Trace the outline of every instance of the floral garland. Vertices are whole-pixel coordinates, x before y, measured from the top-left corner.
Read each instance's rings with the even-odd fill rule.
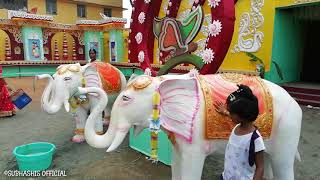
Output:
[[[69,102],[71,109],[71,113],[74,117],[76,116],[76,112],[78,108],[79,105],[85,104],[89,102],[89,100],[86,95],[81,95],[77,97],[74,96],[78,91],[70,97]],[[83,88],[87,87],[86,86],[86,81],[83,77],[81,81],[82,87]]]
[[[153,95],[153,109],[152,118],[149,129],[150,129],[151,133],[151,151],[150,160],[154,163],[158,161],[158,151],[157,153],[158,147],[158,134],[160,130],[160,122],[159,118],[160,110],[159,111],[160,105],[160,93],[157,91],[155,91]]]

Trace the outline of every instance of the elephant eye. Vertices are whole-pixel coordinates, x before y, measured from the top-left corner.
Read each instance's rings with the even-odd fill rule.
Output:
[[[66,77],[65,76],[64,81],[68,81],[72,79],[71,77]]]
[[[125,95],[123,95],[122,98],[123,101],[129,101],[131,98]]]

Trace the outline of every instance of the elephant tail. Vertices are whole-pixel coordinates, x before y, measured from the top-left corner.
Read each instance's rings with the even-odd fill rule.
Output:
[[[300,163],[301,161],[301,157],[299,151],[297,150],[295,155],[295,159],[297,159]]]

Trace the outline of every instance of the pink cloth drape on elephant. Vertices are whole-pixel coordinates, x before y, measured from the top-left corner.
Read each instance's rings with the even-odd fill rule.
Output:
[[[204,96],[205,110],[204,108],[205,118],[205,137],[208,139],[227,139],[235,125],[230,118],[219,113],[215,109],[214,104],[218,102],[226,102],[228,95],[237,90],[237,84],[244,84],[250,87],[259,100],[259,115],[255,123],[264,138],[270,137],[273,120],[273,107],[271,94],[265,85],[262,79],[258,77],[237,74],[225,73],[226,74],[206,75],[201,75],[194,78],[166,79],[161,82],[158,89],[161,97],[160,110],[160,121],[163,128],[186,140],[191,143],[192,140],[194,124],[198,114],[200,106],[200,97],[201,89]]]
[[[214,105],[219,101],[225,103],[227,98],[230,94],[238,89],[236,84],[243,84],[249,86],[253,93],[258,99],[259,103],[259,115],[255,123],[263,137],[266,138],[270,137],[273,120],[273,108],[272,97],[268,89],[265,85],[263,81],[260,77],[237,74],[229,73],[223,73],[225,74],[209,75],[202,75],[198,76],[202,90],[204,95],[206,108],[206,128],[206,139],[228,139],[229,136],[233,128],[236,124],[228,117],[216,112]]]

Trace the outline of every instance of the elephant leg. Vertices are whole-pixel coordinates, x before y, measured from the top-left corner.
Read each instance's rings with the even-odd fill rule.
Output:
[[[103,118],[102,118],[104,114],[104,111],[97,112],[98,114],[94,115],[95,117],[94,116],[95,122],[95,130],[97,134],[102,135],[103,133]],[[93,96],[89,96],[91,101],[90,114],[89,116],[92,115],[92,114],[97,107],[98,109],[97,104],[99,104],[99,99],[97,97]]]
[[[184,152],[183,153],[182,151],[180,164],[181,164],[180,168],[181,174],[181,178],[179,179],[188,180],[199,180],[201,179],[203,167],[206,156],[206,154],[200,150],[198,151],[192,151],[192,149],[190,153]],[[180,146],[179,149],[183,151]]]
[[[102,115],[103,114],[102,111],[100,115],[96,117],[95,125],[95,129],[96,133],[102,135],[103,133],[103,123],[102,118],[103,120]],[[94,111],[92,110],[94,107],[91,109],[91,113],[92,112]]]
[[[175,180],[180,180],[181,178],[181,156],[178,151],[178,150],[174,145],[173,150],[173,157],[171,169],[172,173],[172,179]]]
[[[274,176],[274,180],[294,180],[294,163],[300,136],[300,127],[302,116],[302,112],[298,104],[295,102],[290,104],[287,109],[285,114],[281,119],[277,119],[278,125],[279,128],[275,129],[273,138],[272,136],[271,147],[269,153],[271,158],[273,174]]]
[[[103,119],[103,125],[109,125],[110,121],[111,109],[110,107],[107,107],[104,112],[105,112]]]
[[[293,153],[293,158],[290,157],[288,160],[288,156],[285,155],[285,152],[281,153],[282,152],[278,152],[279,154],[272,157],[272,169],[274,177],[274,180],[294,180],[294,155]]]
[[[293,137],[296,135],[289,135],[289,133],[285,133],[285,131],[291,130],[295,128],[288,126],[287,129],[281,129],[281,130],[283,134],[277,133],[278,134],[274,137],[272,144],[272,149],[270,149],[270,153],[269,153],[271,158],[272,168],[274,179],[275,180],[294,180],[294,165],[295,155],[297,151],[298,141],[298,137]],[[293,119],[291,119],[286,119],[283,121],[289,121]]]
[[[294,138],[288,136],[288,132],[284,134],[276,134],[278,135],[273,138],[275,138],[273,143],[272,144],[272,148],[270,151],[270,155],[274,180],[294,180],[294,165],[295,155],[297,151],[297,147],[298,143]],[[294,129],[291,127],[286,127],[289,129]],[[281,131],[286,131],[286,129],[282,129]],[[284,120],[290,121],[290,119],[286,119]]]
[[[264,168],[265,166],[264,171],[264,178],[267,180],[272,180],[273,178],[272,166],[270,156],[267,154],[265,154],[264,159]]]
[[[74,117],[76,125],[75,135],[73,136],[72,141],[78,143],[84,142],[85,140],[84,133],[84,129],[87,117],[87,112],[84,108],[80,107],[78,107],[78,109]]]

